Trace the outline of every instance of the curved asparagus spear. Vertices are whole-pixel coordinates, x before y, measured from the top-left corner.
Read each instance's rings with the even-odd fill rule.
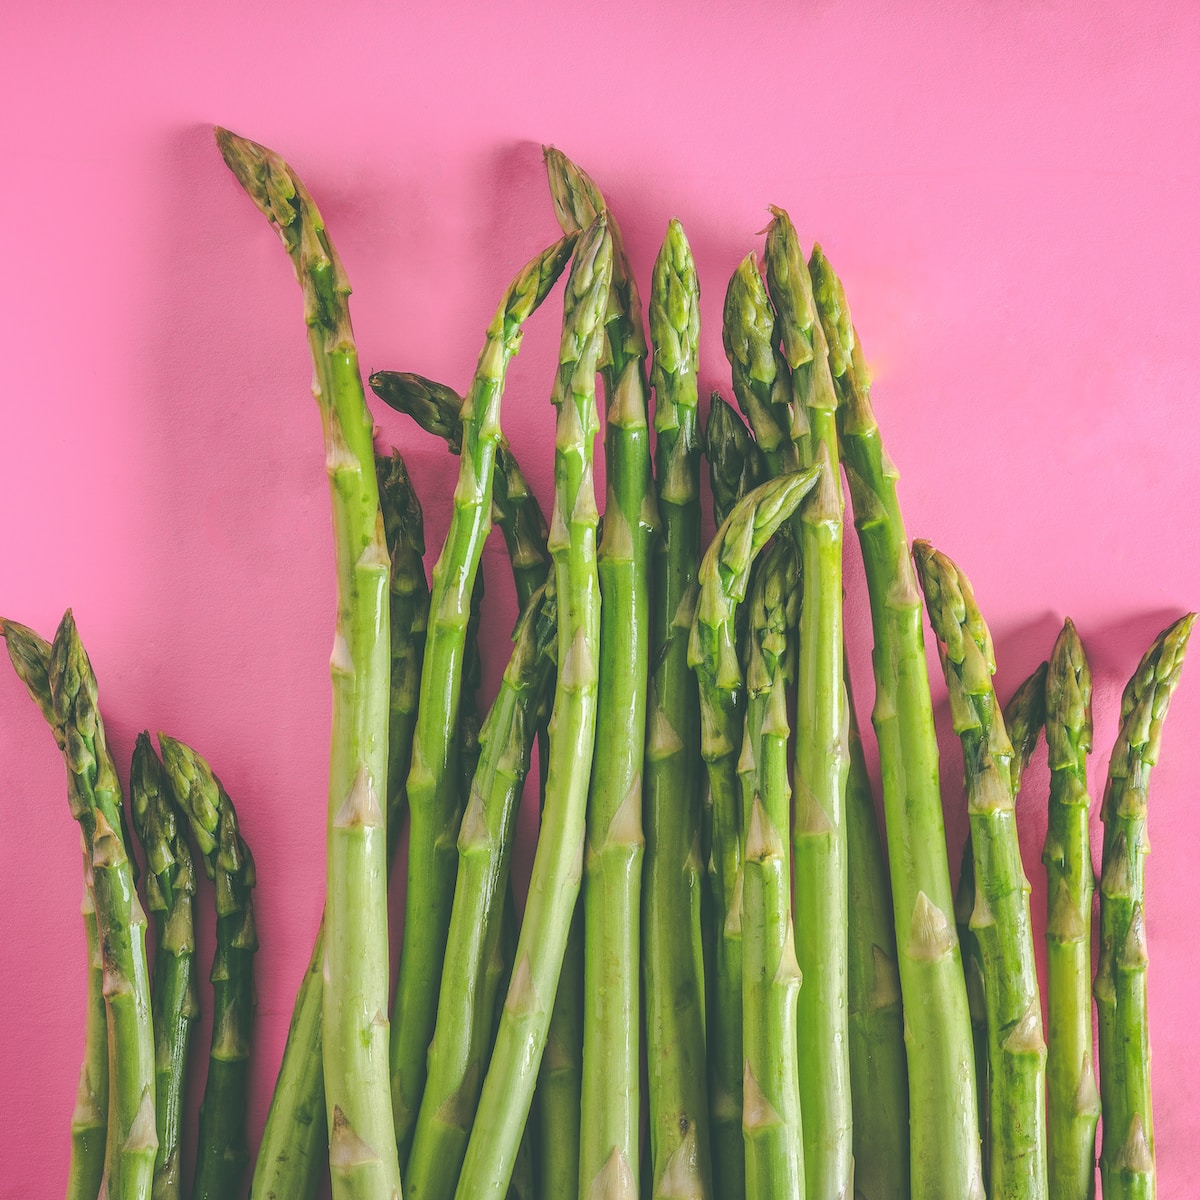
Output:
[[[801,982],[793,934],[788,839],[791,791],[788,781],[787,663],[799,608],[798,557],[791,539],[782,539],[767,551],[755,576],[748,601],[750,611],[747,652],[745,733],[738,768],[741,785],[744,854],[743,911],[744,1098],[742,1119],[746,1159],[746,1195],[749,1200],[802,1200],[807,1192],[798,1061],[797,1000]]]
[[[471,595],[491,517],[493,466],[500,433],[500,402],[508,363],[519,348],[523,324],[548,294],[566,263],[573,241],[567,237],[531,260],[510,284],[489,327],[472,384],[462,408],[462,454],[450,525],[433,576],[429,626],[408,789],[411,815],[405,925],[393,1019],[391,1067],[395,1130],[402,1160],[406,1159],[426,1077],[426,1057],[436,1021],[437,989],[452,904],[457,862],[455,844],[463,810],[458,773],[450,768],[454,731],[458,726],[465,637]]]
[[[854,1189],[861,1200],[908,1200],[910,1193],[907,1067],[893,916],[884,855],[871,786],[847,671],[846,684],[848,715],[848,772],[845,796],[848,886],[848,960],[847,983],[848,1037],[853,1124]]]
[[[555,463],[556,493],[550,540],[558,602],[558,672],[551,729],[550,766],[543,817],[512,977],[457,1189],[458,1200],[483,1200],[505,1194],[530,1104],[581,876],[587,789],[594,743],[599,625],[599,599],[595,557],[596,506],[593,489],[592,457],[596,428],[594,377],[600,350],[600,325],[611,276],[611,242],[602,217],[580,239],[567,285],[559,366],[553,396],[558,412]]]
[[[156,1067],[156,1123],[159,1142],[153,1186],[153,1200],[178,1200],[184,1193],[181,1175],[180,1134],[191,1031],[199,1014],[195,969],[194,904],[195,870],[184,823],[178,816],[163,769],[146,731],[136,739],[130,778],[130,801],[134,830],[143,849],[147,866],[146,893],[148,906],[155,914],[156,942],[152,988]]]
[[[654,354],[657,499],[664,534],[656,548],[652,594],[652,677],[648,703],[644,806],[646,844],[643,892],[643,952],[653,1197],[685,1196],[705,1200],[712,1195],[705,1054],[704,975],[701,935],[701,760],[698,753],[699,704],[696,678],[687,664],[687,636],[694,614],[700,553],[699,438],[697,427],[697,369],[699,322],[699,288],[691,251],[679,221],[672,220],[655,263],[650,300],[650,325]]]
[[[979,948],[988,1028],[990,1173],[988,1194],[995,1200],[1037,1200],[1047,1195],[1045,1132],[1045,1049],[1035,965],[1028,882],[1023,871],[1015,822],[1011,763],[1013,752],[991,681],[995,666],[991,637],[966,578],[953,562],[924,542],[916,542],[914,556],[948,687],[953,724],[962,744],[976,888],[970,926]]]
[[[868,379],[841,288],[818,247],[810,263],[818,312],[828,341],[830,365],[839,387],[839,436],[867,578],[875,645],[876,700],[873,715],[880,751],[881,770],[909,1066],[911,1176],[913,1196],[954,1196],[975,1200],[983,1194],[976,1115],[976,1094],[965,984],[953,920],[953,907],[939,787],[937,748],[922,631],[921,606],[896,493],[897,470],[886,455],[868,396]]]
[[[793,523],[802,557],[803,597],[801,612],[795,757],[796,798],[791,829],[795,892],[796,955],[804,982],[798,1001],[799,1056],[805,1067],[800,1076],[806,1185],[809,1195],[850,1198],[853,1175],[853,1146],[848,1027],[848,889],[844,806],[847,766],[847,716],[843,679],[842,578],[843,509],[836,427],[837,396],[832,382],[824,332],[816,318],[810,276],[793,226],[785,210],[773,208],[764,254],[768,287],[778,315],[777,324],[790,377],[796,420],[788,433],[804,466],[819,465],[822,480]]]
[[[1100,958],[1094,986],[1098,1018],[1101,1094],[1104,1129],[1100,1165],[1104,1200],[1153,1200],[1155,1193],[1155,1149],[1151,1104],[1146,976],[1147,958],[1144,911],[1144,858],[1149,849],[1145,834],[1149,773],[1158,756],[1163,720],[1176,685],[1196,614],[1191,612],[1159,634],[1145,654],[1123,693],[1120,730],[1109,761],[1108,778],[1101,807],[1104,834],[1100,891]]]
[[[715,522],[718,528],[724,522],[737,501],[767,478],[767,468],[762,452],[753,440],[742,419],[717,392],[711,395],[709,414],[705,432],[705,453],[708,461]]]
[[[1050,1195],[1057,1200],[1092,1200],[1095,1194],[1096,1159],[1095,1144],[1100,1101],[1093,1065],[1091,931],[1094,885],[1090,838],[1087,759],[1092,747],[1091,672],[1074,624],[1068,619],[1056,640],[1045,685],[1046,734],[1051,775],[1047,832],[1043,852],[1047,886],[1047,1043],[1048,1171]]]
[[[195,751],[175,739],[159,733],[163,767],[176,803],[187,817],[207,875],[215,884],[217,918],[215,951],[210,978],[213,988],[213,1031],[208,1072],[200,1114],[195,1176],[191,1195],[197,1200],[223,1200],[236,1194],[248,1157],[245,1126],[251,1041],[254,1011],[253,958],[258,946],[251,891],[255,885],[254,861],[241,835],[232,801],[208,764]]]
[[[712,845],[710,861],[712,921],[718,933],[714,949],[712,1003],[707,1012],[710,1108],[714,1193],[724,1199],[744,1196],[746,1185],[743,1133],[743,1093],[742,908],[743,826],[737,762],[743,738],[744,682],[738,659],[734,617],[746,593],[751,563],[818,480],[817,470],[779,476],[759,486],[736,504],[705,552],[698,575],[699,594],[688,646],[688,663],[697,673],[700,702],[701,753],[705,761],[712,800]]]
[[[407,804],[406,781],[410,757],[428,609],[428,587],[423,564],[424,538],[421,507],[399,453],[394,451],[390,457],[376,453],[376,471],[390,564],[390,644],[391,668],[386,811],[388,863],[395,865],[395,850]],[[295,1004],[284,1052],[261,1141],[251,1189],[252,1200],[313,1200],[325,1163],[328,1137],[325,1118],[321,1013],[325,926],[323,917]]]
[[[84,1061],[81,1066],[71,1127],[72,1148],[68,1175],[67,1200],[96,1200],[103,1178],[108,1119],[109,1061],[103,961],[93,896],[93,874],[91,856],[81,829],[84,885],[81,906],[88,960]],[[65,739],[55,714],[49,679],[50,644],[28,627],[0,617],[0,634],[5,640],[8,653],[15,670],[45,718],[60,750],[65,752]]]
[[[391,1101],[387,1076],[387,999],[389,976],[387,936],[385,815],[378,798],[386,782],[390,630],[386,618],[388,567],[374,463],[371,420],[366,409],[348,308],[349,284],[317,209],[303,184],[276,153],[224,130],[217,130],[217,140],[227,165],[282,238],[302,289],[316,397],[321,414],[334,521],[338,606],[331,670],[333,699],[327,838],[326,938],[323,1001],[324,1084],[335,1198],[388,1200],[399,1191],[399,1169],[391,1134]]]
[[[537,725],[537,713],[554,675],[556,618],[553,596],[537,592],[518,624],[514,648],[497,697],[481,733],[483,749],[458,841],[459,865],[434,1037],[429,1050],[429,1071],[404,1182],[407,1200],[433,1200],[452,1196],[473,1119],[491,1036],[498,974],[487,969],[496,954],[517,811]]]

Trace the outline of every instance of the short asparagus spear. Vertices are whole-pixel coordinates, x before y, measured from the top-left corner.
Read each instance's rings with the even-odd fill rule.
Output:
[[[440,990],[437,1025],[429,1054],[429,1071],[404,1182],[407,1200],[433,1200],[452,1197],[472,1123],[493,1028],[496,989],[501,977],[487,968],[497,951],[516,816],[537,725],[537,712],[554,675],[556,620],[553,598],[539,590],[519,620],[515,645],[497,697],[481,733],[482,752],[459,835],[459,867]]]
[[[903,1017],[890,892],[875,803],[847,674],[848,740],[848,772],[845,799],[848,883],[848,951],[847,998],[851,1096],[853,1104],[854,1187],[861,1200],[907,1200],[910,1195],[907,1066],[904,1047]]]
[[[199,1013],[195,971],[194,914],[195,868],[186,836],[186,821],[181,819],[148,733],[142,732],[136,740],[130,778],[130,799],[134,830],[143,849],[147,867],[145,886],[148,906],[154,914],[156,941],[152,988],[156,1065],[156,1118],[159,1143],[153,1190],[154,1200],[178,1200],[184,1193],[180,1155],[180,1134],[191,1032]]]
[[[764,252],[768,288],[776,309],[783,356],[790,372],[795,420],[788,431],[801,464],[821,467],[821,481],[793,524],[802,558],[803,595],[800,632],[795,755],[796,794],[791,830],[795,885],[796,955],[804,982],[798,1001],[799,1056],[805,1066],[800,1078],[806,1184],[810,1195],[851,1199],[853,1150],[847,1003],[848,893],[844,799],[847,768],[847,714],[843,680],[842,581],[843,506],[836,427],[837,399],[831,376],[825,334],[816,316],[810,277],[793,224],[783,209],[773,209]]]
[[[1101,1104],[1093,1066],[1091,935],[1094,883],[1090,840],[1086,761],[1092,747],[1091,675],[1084,649],[1072,622],[1067,620],[1055,643],[1045,684],[1046,734],[1051,775],[1047,833],[1043,853],[1047,884],[1047,1082],[1049,1194],[1057,1200],[1092,1200],[1095,1193],[1096,1160],[1095,1143]]]
[[[375,469],[371,422],[365,403],[348,307],[349,283],[309,192],[278,154],[220,129],[216,137],[226,163],[283,240],[302,289],[316,399],[321,414],[333,513],[338,603],[331,667],[333,706],[327,830],[326,938],[323,977],[323,1069],[334,1196],[339,1200],[390,1200],[400,1187],[387,1074],[387,999],[389,976],[387,935],[385,814],[379,798],[386,785],[389,670],[389,625],[386,617],[388,566]]]
[[[601,323],[611,275],[611,242],[602,217],[580,239],[567,285],[559,365],[553,396],[558,412],[555,461],[555,502],[550,538],[558,603],[558,664],[546,800],[514,968],[456,1194],[458,1200],[499,1200],[506,1192],[529,1109],[582,872],[586,798],[594,745],[599,625],[599,594],[595,560],[596,509],[591,468],[596,426],[594,379],[601,343]]]
[[[953,724],[962,744],[976,888],[970,926],[979,947],[988,1029],[990,1170],[989,1195],[995,1200],[1039,1200],[1047,1195],[1045,1132],[1045,1048],[1035,966],[1028,883],[1023,870],[1015,822],[1011,763],[1013,753],[991,680],[995,667],[991,638],[966,578],[953,562],[924,542],[915,543],[914,556],[948,687]]]
[[[48,672],[55,722],[63,739],[71,809],[82,830],[92,866],[93,894],[99,938],[107,1015],[109,1056],[109,1108],[104,1182],[109,1200],[143,1200],[150,1196],[156,1155],[154,1049],[145,943],[147,921],[135,889],[129,850],[122,837],[122,794],[99,710],[97,681],[69,609],[59,626],[51,646]]]
[[[387,782],[387,858],[392,865],[407,803],[406,784],[415,718],[428,608],[428,587],[423,564],[424,538],[421,507],[399,453],[375,456],[382,516],[390,561],[390,634],[391,674]],[[328,1137],[325,1116],[321,1014],[325,927],[323,918],[293,1010],[289,1032],[256,1163],[251,1192],[252,1200],[313,1200],[326,1159]]]
[[[699,322],[699,288],[692,254],[679,221],[671,221],[654,267],[649,311],[654,363],[657,496],[663,535],[656,548],[652,594],[652,678],[648,705],[644,807],[646,846],[643,893],[643,949],[653,1197],[712,1197],[706,1076],[701,900],[704,872],[701,851],[702,760],[699,755],[699,703],[696,677],[687,664],[687,638],[694,614],[700,553],[699,437],[697,427],[697,369]]]
[[[714,392],[711,398],[708,419],[705,430],[705,451],[708,462],[715,521],[719,528],[737,501],[767,478],[766,465],[761,451],[752,438],[742,419],[720,395]]]
[[[81,908],[88,959],[88,973],[84,1060],[80,1071],[75,1109],[71,1121],[72,1146],[66,1200],[96,1200],[103,1178],[108,1119],[109,1062],[104,987],[104,966],[96,920],[91,857],[82,830],[84,887]],[[50,644],[31,629],[16,622],[0,619],[0,636],[4,636],[8,653],[17,673],[44,716],[61,751],[65,751],[65,740],[55,714],[49,679]]]
[[[736,763],[742,746],[745,697],[743,673],[738,661],[735,617],[746,592],[753,560],[817,482],[817,470],[781,475],[760,485],[736,504],[705,552],[698,575],[699,595],[688,647],[688,663],[697,673],[700,701],[701,748],[712,796],[711,875],[712,922],[718,932],[714,947],[712,1002],[707,1011],[709,1080],[714,1195],[729,1199],[745,1195],[746,1182],[743,1134],[743,924],[742,919],[743,817]]]
[[[458,722],[465,640],[471,596],[491,518],[493,466],[500,435],[500,403],[508,364],[519,347],[523,323],[547,296],[566,263],[573,241],[566,238],[532,259],[510,284],[487,331],[474,378],[462,409],[462,452],[450,526],[432,578],[429,625],[408,788],[411,820],[404,934],[394,1011],[391,1067],[396,1136],[402,1160],[406,1160],[426,1078],[426,1057],[436,1021],[437,994],[457,868],[456,838],[464,807],[459,774],[450,764]]]
[[[791,790],[788,783],[789,733],[786,673],[799,605],[797,552],[790,539],[782,539],[766,552],[753,581],[749,598],[745,732],[738,766],[743,810],[743,970],[744,1088],[742,1121],[745,1139],[747,1200],[801,1200],[806,1194],[805,1153],[797,1049],[797,1001],[801,980],[795,954],[788,845]]]
[[[225,790],[204,759],[183,743],[159,733],[165,773],[175,801],[187,817],[208,877],[214,881],[216,898],[216,945],[210,978],[213,988],[213,1027],[209,1066],[200,1113],[195,1176],[191,1194],[197,1200],[222,1200],[236,1194],[248,1157],[245,1126],[248,1097],[248,1078],[254,1009],[253,958],[258,946],[252,899],[255,877],[254,861],[240,833],[236,812]]]
[[[976,1113],[975,1081],[965,984],[953,920],[953,906],[939,786],[937,747],[922,630],[921,606],[896,493],[897,471],[885,452],[868,396],[868,380],[840,285],[817,247],[810,262],[816,302],[829,347],[830,365],[839,386],[839,436],[866,573],[875,642],[876,699],[873,718],[878,739],[909,1066],[912,1194],[921,1197],[952,1196],[975,1200],[983,1195]]]
[[[1155,1148],[1151,1104],[1146,975],[1148,958],[1145,932],[1144,895],[1148,778],[1159,752],[1163,720],[1176,685],[1196,613],[1189,613],[1162,632],[1148,649],[1122,695],[1120,731],[1109,762],[1108,778],[1101,807],[1104,834],[1100,888],[1100,955],[1094,990],[1097,1004],[1101,1093],[1104,1129],[1100,1165],[1104,1200],[1152,1200],[1155,1195]]]

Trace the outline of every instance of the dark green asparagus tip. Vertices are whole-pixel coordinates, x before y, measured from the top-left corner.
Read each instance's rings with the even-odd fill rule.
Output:
[[[4,638],[10,659],[16,672],[42,713],[57,738],[57,723],[54,712],[49,678],[50,644],[29,627],[8,619],[0,618],[0,635]]]
[[[1177,684],[1188,642],[1197,614],[1192,612],[1179,619],[1160,634],[1143,657],[1123,693],[1121,713],[1121,731],[1112,758],[1116,763],[1128,756],[1130,747],[1140,747],[1138,759],[1148,767],[1157,761],[1162,725],[1170,699]]]
[[[850,365],[856,346],[856,336],[843,285],[818,244],[814,244],[809,264],[814,301],[820,314],[827,341],[830,370],[835,378],[843,376]],[[861,383],[866,386],[865,372]]]
[[[777,314],[777,329],[788,366],[793,370],[813,360],[813,329],[816,318],[809,269],[802,252],[796,231],[786,211],[771,205],[772,220],[767,230],[764,258],[770,294],[774,300]]]
[[[461,452],[462,433],[461,420],[462,397],[450,387],[418,374],[406,372],[380,371],[369,376],[369,387],[389,407],[410,417],[425,431],[444,440],[450,452],[457,455]]]
[[[1090,752],[1092,745],[1092,678],[1085,651],[1073,622],[1068,618],[1058,636],[1051,654],[1046,680],[1046,735],[1051,769],[1071,767],[1078,761],[1078,747]]]
[[[398,547],[419,559],[423,556],[425,549],[422,507],[400,452],[394,448],[390,455],[376,451],[376,469],[385,535],[389,556],[395,559]]]
[[[763,455],[740,416],[725,399],[715,392],[711,396],[708,419],[705,431],[706,455],[708,460],[715,515],[718,526],[722,524],[740,498],[750,492],[766,478],[767,468]]]
[[[913,555],[924,594],[931,624],[950,661],[968,668],[964,672],[964,684],[968,693],[973,694],[990,687],[990,682],[972,673],[984,669],[989,678],[995,671],[994,651],[991,636],[974,596],[970,583],[954,562],[927,542],[919,540],[913,544]],[[971,654],[971,645],[978,651],[978,655]]]
[[[521,270],[508,287],[502,320],[509,331],[520,327],[547,296],[569,262],[579,236],[579,231],[567,231],[561,239],[532,258]]]
[[[543,146],[543,155],[556,216],[561,228],[586,229],[605,208],[603,197],[591,178],[562,152],[553,146]]]
[[[1014,751],[1011,766],[1014,795],[1019,789],[1024,767],[1032,756],[1039,734],[1046,721],[1046,681],[1049,663],[1043,661],[1018,688],[1004,708],[1003,721]]]
[[[723,318],[723,338],[727,354],[754,382],[773,383],[777,373],[775,358],[775,315],[759,269],[756,254],[751,251],[736,269],[727,288]]]

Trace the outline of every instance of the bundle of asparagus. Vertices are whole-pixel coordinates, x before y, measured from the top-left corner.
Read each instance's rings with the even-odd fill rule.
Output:
[[[1086,769],[1092,729],[1088,662],[1073,624],[1002,710],[990,632],[963,570],[926,542],[909,545],[845,289],[818,246],[806,260],[788,213],[774,207],[762,254],[742,261],[725,292],[723,337],[738,409],[714,394],[702,436],[698,404],[699,281],[682,225],[672,220],[653,268],[648,327],[619,228],[594,182],[558,150],[545,157],[561,239],[529,260],[500,299],[466,395],[413,373],[374,373],[374,394],[443,440],[459,460],[449,529],[427,584],[421,509],[399,453],[378,452],[358,366],[344,271],[312,197],[277,153],[218,129],[224,160],[282,239],[301,285],[333,507],[337,580],[325,913],[300,989],[250,1187],[258,1200],[312,1198],[327,1178],[337,1199],[521,1197],[867,1200],[1084,1200],[1095,1195],[1097,1119],[1105,1117],[1099,1167],[1108,1200],[1155,1194],[1147,1010],[1144,858],[1148,778],[1195,614],[1184,615],[1151,644],[1126,689],[1102,807],[1098,970],[1091,976],[1093,885]],[[176,739],[139,737],[130,778],[133,825],[145,856],[144,905],[157,915],[152,977],[116,768],[104,737],[94,677],[69,612],[51,645],[11,620],[0,625],[15,667],[48,721],[67,762],[70,807],[83,832],[90,982],[69,1197],[182,1196],[183,1098],[190,1034],[202,1002],[193,965],[194,846],[216,893],[212,1051],[198,1134],[193,1196],[236,1196],[248,1161],[245,1113],[253,1005],[254,865],[227,794],[206,763]],[[501,428],[501,395],[523,328],[562,277],[566,280],[556,376],[553,510],[548,524]],[[855,711],[843,631],[843,471],[863,559],[871,616],[882,827]],[[482,549],[494,521],[504,536],[520,611],[507,670],[483,722],[477,716]],[[1034,965],[1034,919],[1017,834],[1016,794],[1043,727],[1051,771],[1045,851],[1048,987],[1044,1012]],[[963,760],[968,838],[955,894],[943,815],[960,798],[940,778],[922,614],[935,635]],[[523,911],[511,872],[517,817],[537,741],[540,825]],[[403,856],[408,883],[399,972],[389,1023],[387,872]],[[596,375],[603,380],[605,507],[595,504]],[[716,534],[702,544],[701,457],[707,458]]]

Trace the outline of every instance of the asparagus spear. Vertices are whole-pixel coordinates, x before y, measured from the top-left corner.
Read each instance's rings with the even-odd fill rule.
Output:
[[[175,801],[187,817],[208,877],[216,883],[216,945],[210,979],[213,986],[213,1018],[210,1060],[200,1115],[195,1177],[191,1194],[197,1200],[222,1200],[235,1194],[249,1156],[245,1130],[251,1038],[254,1012],[253,957],[258,945],[251,893],[255,885],[254,861],[240,831],[236,814],[227,792],[204,759],[184,744],[161,733],[159,739],[165,774]]]
[[[962,743],[976,887],[970,926],[979,947],[988,1028],[990,1173],[988,1194],[995,1200],[1034,1200],[1047,1195],[1045,1132],[1045,1050],[1035,966],[1028,883],[1023,870],[1015,823],[1011,763],[1014,754],[991,682],[995,667],[991,638],[966,577],[953,562],[924,542],[915,543],[914,555],[949,692],[952,721]]]
[[[970,923],[975,904],[976,889],[972,839],[969,829],[964,843],[959,882],[955,898],[955,913],[966,979],[976,1068],[978,1114],[984,1177],[990,1176],[990,1108],[989,1093],[991,1082],[986,1004],[980,948]],[[1045,720],[1045,685],[1048,663],[1043,662],[1015,691],[1003,713],[1003,723],[1014,749],[1009,765],[1014,799]]]
[[[1104,1200],[1153,1200],[1155,1193],[1155,1149],[1151,1105],[1146,976],[1147,964],[1144,901],[1148,775],[1158,756],[1163,721],[1175,688],[1196,614],[1191,612],[1163,631],[1148,649],[1122,695],[1120,731],[1109,761],[1108,777],[1101,808],[1104,833],[1100,887],[1100,955],[1094,990],[1097,1004],[1103,1140],[1099,1163]]]
[[[1058,1200],[1092,1200],[1095,1193],[1097,1123],[1100,1115],[1100,1100],[1093,1065],[1091,934],[1094,882],[1090,842],[1087,758],[1092,746],[1091,672],[1074,624],[1068,619],[1056,640],[1045,685],[1046,733],[1051,774],[1047,832],[1043,852],[1047,884],[1047,1039],[1048,1173],[1050,1194]]]
[[[953,919],[953,906],[938,780],[937,750],[921,623],[921,607],[896,494],[897,470],[886,456],[869,400],[867,376],[841,288],[818,247],[809,261],[818,311],[829,347],[830,365],[839,387],[839,436],[867,578],[875,645],[876,700],[873,715],[879,746],[909,1068],[911,1177],[913,1196],[979,1198],[983,1193],[976,1119],[976,1093],[965,985]]]
[[[428,588],[422,559],[424,540],[421,508],[400,455],[395,450],[389,458],[376,452],[376,470],[390,564],[390,641],[391,667],[386,814],[388,862],[393,865],[407,799],[405,784],[409,766],[428,607]],[[312,1200],[319,1183],[327,1149],[321,1019],[325,926],[323,917],[293,1010],[290,1028],[256,1163],[251,1192],[252,1200]]]
[[[837,405],[823,329],[816,319],[811,281],[795,230],[785,210],[773,208],[764,254],[769,292],[778,314],[777,325],[791,381],[795,419],[788,433],[804,466],[819,465],[822,480],[794,523],[803,569],[795,762],[796,796],[791,833],[795,878],[796,955],[805,983],[798,1000],[799,1056],[806,1066],[800,1077],[800,1099],[803,1116],[806,1188],[811,1195],[851,1198],[853,1171],[847,988],[848,958],[848,890],[844,806],[847,766],[847,716],[843,680],[842,584],[843,503],[838,460],[836,416]]]
[[[595,554],[596,511],[592,475],[592,452],[596,429],[594,378],[600,347],[600,326],[611,275],[611,239],[601,217],[579,241],[567,286],[559,365],[553,396],[558,412],[555,463],[556,492],[550,539],[558,601],[558,663],[547,796],[513,973],[457,1189],[458,1200],[504,1196],[531,1102],[537,1066],[541,1058],[582,869],[586,797],[595,733],[599,604]]]
[[[519,347],[522,325],[549,292],[564,266],[573,241],[567,237],[531,260],[510,284],[488,329],[474,379],[462,409],[462,455],[450,526],[433,575],[431,614],[408,787],[411,817],[404,935],[394,1009],[391,1065],[396,1137],[402,1158],[406,1160],[426,1078],[426,1058],[436,1019],[437,987],[452,906],[456,864],[455,840],[464,809],[457,772],[451,769],[452,733],[458,726],[461,677],[469,601],[491,517],[493,463],[500,435],[499,408],[508,363]]]
[[[708,420],[705,431],[706,456],[708,460],[715,521],[718,527],[723,524],[736,502],[768,477],[762,453],[751,437],[744,423],[727,401],[714,391],[711,398]]]
[[[328,812],[326,930],[322,1017],[324,1081],[334,1196],[386,1200],[399,1191],[399,1168],[391,1138],[392,1119],[386,1055],[388,970],[385,819],[378,795],[386,785],[389,666],[389,628],[385,613],[388,567],[374,462],[371,421],[365,405],[348,307],[349,283],[313,200],[299,179],[276,153],[220,128],[216,135],[224,159],[244,189],[279,233],[301,283],[314,375],[314,394],[321,412],[334,521],[338,608],[331,666],[333,706]]]
[[[92,869],[92,887],[101,956],[108,1032],[109,1104],[104,1177],[109,1200],[142,1200],[150,1195],[156,1154],[154,1052],[145,946],[146,918],[137,895],[129,851],[122,834],[123,798],[99,711],[97,682],[69,609],[57,630],[49,651],[48,674],[55,724],[63,741],[72,813],[81,826]]]
[[[91,855],[81,828],[84,883],[81,913],[84,927],[88,961],[85,1050],[78,1083],[76,1103],[71,1122],[72,1149],[68,1175],[67,1200],[96,1200],[103,1177],[108,1120],[109,1065],[104,984],[104,966],[93,896],[93,873]],[[13,667],[45,718],[61,752],[66,752],[64,732],[57,721],[49,680],[50,644],[28,627],[0,617],[0,636],[4,637]]]
[[[497,954],[517,809],[529,763],[538,710],[553,678],[556,619],[553,597],[543,590],[535,594],[518,625],[514,648],[496,700],[481,733],[483,750],[458,839],[459,867],[440,990],[437,1025],[429,1054],[429,1071],[404,1182],[407,1200],[431,1200],[452,1195],[473,1119],[492,1031],[496,989],[502,973],[487,969]]]
[[[639,1023],[628,1016],[639,1009],[641,870],[644,840],[641,811],[649,653],[649,580],[651,551],[658,525],[651,471],[645,366],[647,351],[639,296],[615,220],[607,216],[613,247],[612,281],[605,319],[606,354],[599,363],[605,390],[607,497],[598,561],[602,603],[596,740],[609,751],[594,758],[583,891],[584,967],[584,1031],[579,1180],[582,1195],[603,1179],[636,1177],[640,1102]],[[608,209],[594,182],[559,151],[545,151],[547,172],[559,224],[568,233],[582,228]]]
[[[156,939],[152,987],[156,1074],[156,1119],[158,1146],[153,1189],[154,1200],[178,1200],[184,1193],[181,1174],[180,1135],[191,1030],[200,1013],[195,974],[194,900],[196,871],[186,837],[186,824],[179,819],[162,766],[145,731],[136,740],[130,778],[130,799],[134,830],[142,846],[147,866],[146,891],[148,907],[155,913]]]
[[[853,1103],[854,1192],[864,1200],[907,1200],[910,1194],[907,1067],[893,915],[882,842],[847,670],[846,681],[848,716],[848,772],[845,796],[848,886],[848,951],[847,996],[851,1099]]]
[[[743,949],[742,945],[743,827],[737,760],[743,737],[744,682],[736,651],[735,615],[746,592],[752,561],[817,482],[817,470],[786,474],[765,482],[736,504],[705,552],[698,575],[699,594],[688,646],[688,663],[697,673],[700,701],[701,752],[705,762],[712,799],[711,874],[712,923],[719,932],[714,946],[713,1001],[708,1012],[709,1091],[714,1190],[723,1200],[745,1195],[746,1184],[743,1133]]]
[[[699,447],[696,380],[699,326],[699,288],[692,255],[680,222],[672,220],[655,263],[650,300],[650,326],[654,355],[657,498],[664,534],[656,548],[652,594],[652,674],[648,704],[644,807],[646,846],[642,923],[653,1196],[704,1198],[712,1196],[705,1055],[704,974],[701,935],[701,760],[699,756],[699,700],[696,680],[687,663],[687,636],[694,614],[700,556]]]
[[[743,1116],[747,1200],[801,1200],[807,1193],[798,1061],[797,1000],[801,981],[795,951],[787,838],[791,792],[788,781],[787,661],[799,606],[797,553],[791,541],[784,538],[767,551],[754,578],[749,598],[750,620],[746,674],[747,695],[744,740],[738,765],[743,813],[743,933],[744,1077]]]

